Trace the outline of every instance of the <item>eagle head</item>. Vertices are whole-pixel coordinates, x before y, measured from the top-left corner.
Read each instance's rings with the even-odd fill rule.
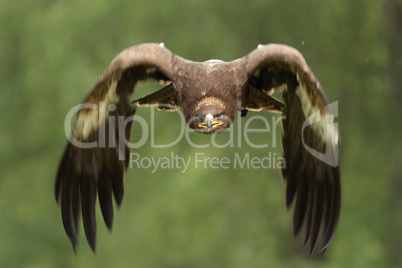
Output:
[[[191,117],[188,121],[188,125],[195,131],[199,133],[208,134],[218,133],[230,127],[231,123],[232,123],[234,118],[228,115],[225,106],[221,100],[213,97],[208,97],[199,102],[195,110],[194,116]]]

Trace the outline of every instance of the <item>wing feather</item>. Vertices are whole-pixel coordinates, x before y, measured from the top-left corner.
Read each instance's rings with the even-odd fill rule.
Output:
[[[112,194],[112,177],[108,170],[103,169],[101,173],[100,173],[98,185],[97,184],[98,189],[98,193],[100,205],[103,217],[106,225],[107,225],[108,229],[112,228],[113,219],[114,215],[113,207]]]
[[[84,228],[87,240],[92,250],[95,251],[96,243],[96,229],[95,208],[95,204],[97,191],[96,188],[97,181],[92,178],[97,175],[93,174],[82,174],[80,178],[81,194],[81,199],[83,222]]]
[[[168,50],[157,44],[142,44],[125,50],[118,54],[87,96],[77,116],[70,140],[61,161],[57,175],[55,189],[56,200],[61,203],[62,218],[65,230],[75,250],[78,240],[79,221],[82,213],[84,229],[88,243],[94,252],[96,245],[96,229],[95,204],[98,195],[103,216],[107,227],[111,230],[113,221],[113,195],[118,207],[122,203],[124,192],[123,178],[129,162],[130,149],[127,145],[131,135],[131,128],[135,111],[130,101],[130,97],[133,93],[137,82],[149,79],[170,81],[172,65],[174,61],[181,61]]]
[[[282,141],[286,166],[282,171],[283,178],[287,182],[286,193],[286,205],[289,209],[294,200],[293,232],[296,237],[304,224],[305,236],[305,243],[310,243],[310,256],[314,251],[324,251],[328,246],[336,229],[340,213],[340,176],[337,156],[338,136],[338,131],[333,123],[328,129],[328,124],[332,122],[333,118],[327,106],[327,101],[319,83],[309,68],[300,52],[293,48],[284,45],[271,44],[261,46],[242,59],[247,75],[247,84],[259,90],[266,95],[271,95],[273,90],[287,88],[283,92],[284,106],[283,110],[284,118],[282,122],[284,135]],[[257,103],[262,101],[242,99],[243,101]],[[321,236],[321,246],[316,250],[316,245]],[[247,96],[248,87],[245,86],[243,96]],[[320,158],[319,155],[325,153],[326,158]],[[271,112],[270,108],[260,107]]]

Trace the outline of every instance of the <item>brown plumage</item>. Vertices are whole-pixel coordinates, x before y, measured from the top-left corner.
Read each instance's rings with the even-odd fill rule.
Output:
[[[157,105],[159,109],[174,110],[182,107],[188,125],[197,132],[206,134],[217,133],[229,128],[239,110],[244,117],[248,110],[264,110],[283,114],[283,147],[286,166],[282,171],[286,184],[286,205],[288,209],[295,200],[293,224],[294,236],[305,226],[305,243],[310,243],[310,253],[325,250],[331,241],[338,222],[340,211],[340,176],[337,156],[338,132],[334,124],[329,125],[333,120],[321,87],[302,56],[296,49],[283,45],[274,44],[262,45],[246,56],[230,62],[215,61],[195,62],[184,59],[172,53],[161,44],[143,44],[126,49],[118,54],[87,96],[79,113],[70,139],[59,167],[55,188],[56,200],[61,203],[62,219],[67,234],[75,251],[80,218],[82,214],[86,237],[91,248],[95,251],[96,233],[95,210],[96,196],[98,195],[104,220],[108,228],[112,228],[113,216],[113,195],[117,204],[121,205],[124,191],[123,180],[129,158],[129,149],[121,140],[129,140],[131,135],[131,125],[136,106]],[[163,88],[131,103],[130,98],[137,82],[148,80],[164,81],[168,84]],[[271,96],[274,89],[283,89],[283,103]],[[322,241],[319,248],[315,249],[318,241]]]

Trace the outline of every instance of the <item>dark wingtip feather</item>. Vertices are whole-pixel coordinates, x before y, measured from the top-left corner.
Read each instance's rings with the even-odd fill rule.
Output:
[[[329,214],[325,224],[325,228],[323,237],[322,242],[320,246],[320,251],[324,251],[329,245],[332,240],[334,234],[338,224],[340,214],[341,200],[341,194],[340,175],[339,166],[334,169],[334,177],[330,188],[331,194],[331,199],[327,200],[331,205],[331,207],[327,209],[331,212],[326,212]]]
[[[61,169],[62,171],[59,176],[61,193],[60,199],[63,225],[67,235],[69,238],[74,248],[77,242],[77,238],[78,230],[74,217],[75,215],[74,210],[72,205],[74,197],[74,192],[78,189],[74,189],[75,185],[70,183],[69,179],[71,175],[69,166],[63,166]]]
[[[120,207],[122,203],[124,194],[124,188],[123,181],[124,173],[124,169],[120,163],[118,167],[117,165],[114,170],[117,172],[113,175],[112,184],[112,188],[114,197],[117,205]]]
[[[112,194],[112,179],[108,172],[107,171],[103,171],[99,179],[98,186],[98,193],[100,205],[103,217],[106,225],[109,230],[113,229],[112,228],[113,221],[114,215],[113,207]]]
[[[55,199],[58,204],[59,204],[60,200],[60,196],[62,189],[62,182],[66,172],[68,170],[69,164],[69,146],[67,146],[64,152],[61,162],[60,162],[56,177],[55,190]]]
[[[72,218],[66,215],[65,216],[66,212],[62,212],[62,219],[64,228],[68,237],[70,241],[74,248],[78,241],[77,236],[78,232],[75,226],[74,222]]]
[[[113,188],[113,191],[116,203],[118,207],[120,207],[122,203],[124,194],[124,189],[122,188],[117,188],[119,189]]]
[[[93,253],[96,254],[96,236],[95,239],[90,241],[88,240],[89,245]]]
[[[60,204],[60,198],[61,186],[61,182],[58,176],[56,181],[55,188],[55,199],[57,204]]]
[[[310,234],[310,255],[313,253],[316,246],[318,240],[318,236],[320,232],[322,217],[324,206],[325,196],[324,187],[319,183],[315,188],[314,190],[315,194],[313,218],[312,223]]]
[[[307,209],[305,217],[305,237],[304,246],[306,246],[310,238],[310,234],[312,221],[313,213],[313,205],[315,201],[314,198],[314,193],[312,184],[310,184],[308,195],[308,200]]]
[[[78,241],[74,242],[76,243],[72,243],[72,246],[74,254],[77,255],[77,253]]]
[[[308,181],[304,179],[301,179],[298,184],[297,194],[296,198],[296,202],[294,211],[293,222],[293,235],[296,236],[299,232],[303,224],[305,218],[309,200],[309,193],[308,195],[309,186]]]
[[[81,179],[81,186],[82,208],[82,212],[84,227],[85,232],[88,243],[93,252],[95,252],[96,246],[96,225],[95,212],[96,190],[96,182],[89,177],[83,176]]]
[[[297,185],[297,181],[292,181],[287,183],[286,192],[286,206],[288,209],[291,205],[296,193]]]

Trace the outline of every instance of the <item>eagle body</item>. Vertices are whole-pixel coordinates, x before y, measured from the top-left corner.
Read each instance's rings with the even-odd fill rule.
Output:
[[[231,126],[239,110],[241,116],[247,115],[247,110],[258,111],[262,110],[282,114],[283,137],[282,142],[286,164],[281,172],[286,183],[286,205],[289,209],[294,202],[293,232],[296,236],[304,227],[305,243],[310,245],[310,253],[325,251],[332,239],[339,219],[341,199],[340,176],[338,161],[338,129],[326,99],[321,86],[299,51],[286,45],[274,44],[261,45],[244,57],[228,62],[217,60],[194,62],[174,54],[161,44],[147,43],[128,48],[117,55],[86,97],[79,112],[58,170],[55,189],[56,200],[60,203],[64,228],[75,250],[78,241],[77,236],[81,216],[89,246],[95,251],[96,231],[95,202],[99,201],[105,223],[110,230],[113,222],[113,196],[117,205],[121,205],[124,193],[123,178],[127,168],[131,149],[126,141],[130,141],[132,120],[138,106],[156,106],[167,111],[181,108],[189,127],[202,134],[220,133]],[[131,100],[136,84],[150,80],[162,82],[165,86],[161,89],[135,100]],[[282,92],[283,102],[271,96],[276,91]]]
[[[232,94],[236,87],[232,82],[236,80],[234,73],[224,73],[230,64],[223,62],[209,62],[193,63],[194,68],[189,66],[183,73],[183,76],[178,79],[181,82],[172,84],[179,92],[182,92],[179,101],[180,103],[187,122],[197,115],[200,109],[211,109],[211,113],[217,114],[223,112],[227,114],[231,120],[234,120],[237,108],[237,102],[241,96],[237,96],[237,94]],[[228,90],[221,90],[223,89],[230,89]]]

